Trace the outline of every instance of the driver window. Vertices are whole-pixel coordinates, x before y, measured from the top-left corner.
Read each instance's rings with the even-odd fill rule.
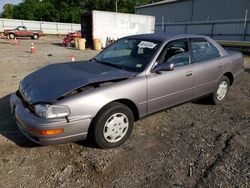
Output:
[[[188,44],[188,40],[186,39],[182,39],[180,40],[176,40],[169,43],[165,46],[160,55],[158,59],[158,63],[163,63],[174,64],[175,67],[178,67],[190,64],[190,54]]]
[[[18,30],[21,31],[25,30],[25,28],[23,27],[19,27]]]

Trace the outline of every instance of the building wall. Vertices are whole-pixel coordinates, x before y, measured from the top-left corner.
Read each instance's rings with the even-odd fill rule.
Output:
[[[197,21],[210,20],[218,20],[237,19],[241,19],[245,17],[246,9],[248,9],[249,10],[249,14],[250,16],[250,0],[195,0],[194,7],[194,12],[193,21]]]
[[[190,9],[191,11],[192,4],[192,0],[188,0],[184,1],[174,2],[171,3],[163,4],[147,7],[139,8],[138,10],[136,7],[136,12],[137,14],[152,15],[156,17],[156,23],[160,23],[162,22],[162,18],[164,15],[164,22],[171,22],[175,21],[180,22],[188,21],[191,19],[192,15]]]
[[[245,17],[246,9],[249,9],[248,15],[250,15],[250,4],[250,0],[180,0],[180,1],[163,4],[148,7],[136,8],[136,14],[143,14],[156,16],[156,23],[162,23],[162,17],[164,17],[164,22],[174,22],[197,21],[218,20],[237,19],[241,19]]]
[[[139,14],[144,14],[156,16],[156,21],[155,32],[184,33],[199,34],[206,35],[218,40],[250,41],[250,0],[180,0],[174,2],[151,6],[136,8],[136,12]],[[248,9],[248,19],[245,19],[246,11]],[[162,22],[162,17],[164,17],[164,22]]]
[[[123,13],[119,13],[103,11],[98,11],[94,10],[93,12],[92,10],[92,19],[93,23],[92,28],[93,28],[92,33],[93,38],[97,38],[102,40],[103,47],[106,47],[107,41],[107,37],[116,39],[131,35],[140,34],[154,33],[155,25],[155,18],[151,16],[140,15]]]

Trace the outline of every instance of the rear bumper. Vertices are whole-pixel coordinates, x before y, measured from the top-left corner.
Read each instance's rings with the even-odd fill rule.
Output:
[[[16,122],[21,132],[28,138],[34,142],[43,145],[57,144],[77,141],[87,139],[87,133],[91,120],[92,119],[83,119],[72,122],[67,122],[65,118],[57,119],[44,119],[39,117],[34,114],[22,104],[21,100],[18,98],[16,94],[11,94],[10,101],[11,111]],[[56,129],[64,129],[63,133],[54,135],[39,135],[31,130],[53,130]]]

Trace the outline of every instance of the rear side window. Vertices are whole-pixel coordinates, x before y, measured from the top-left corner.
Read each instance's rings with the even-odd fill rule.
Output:
[[[196,63],[205,61],[215,59],[221,56],[217,48],[211,43],[204,39],[192,39],[191,42],[193,54],[194,62],[196,62]]]

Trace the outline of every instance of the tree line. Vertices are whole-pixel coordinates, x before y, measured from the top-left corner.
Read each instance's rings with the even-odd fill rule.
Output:
[[[82,13],[92,10],[116,11],[116,2],[117,4],[117,11],[124,13],[134,13],[135,9],[135,6],[140,5],[146,4],[159,1],[160,0],[151,1],[153,0],[23,0],[22,2],[16,5],[12,4],[5,4],[1,16],[3,18],[17,19],[32,20],[42,21],[61,22],[80,23],[80,17]]]

